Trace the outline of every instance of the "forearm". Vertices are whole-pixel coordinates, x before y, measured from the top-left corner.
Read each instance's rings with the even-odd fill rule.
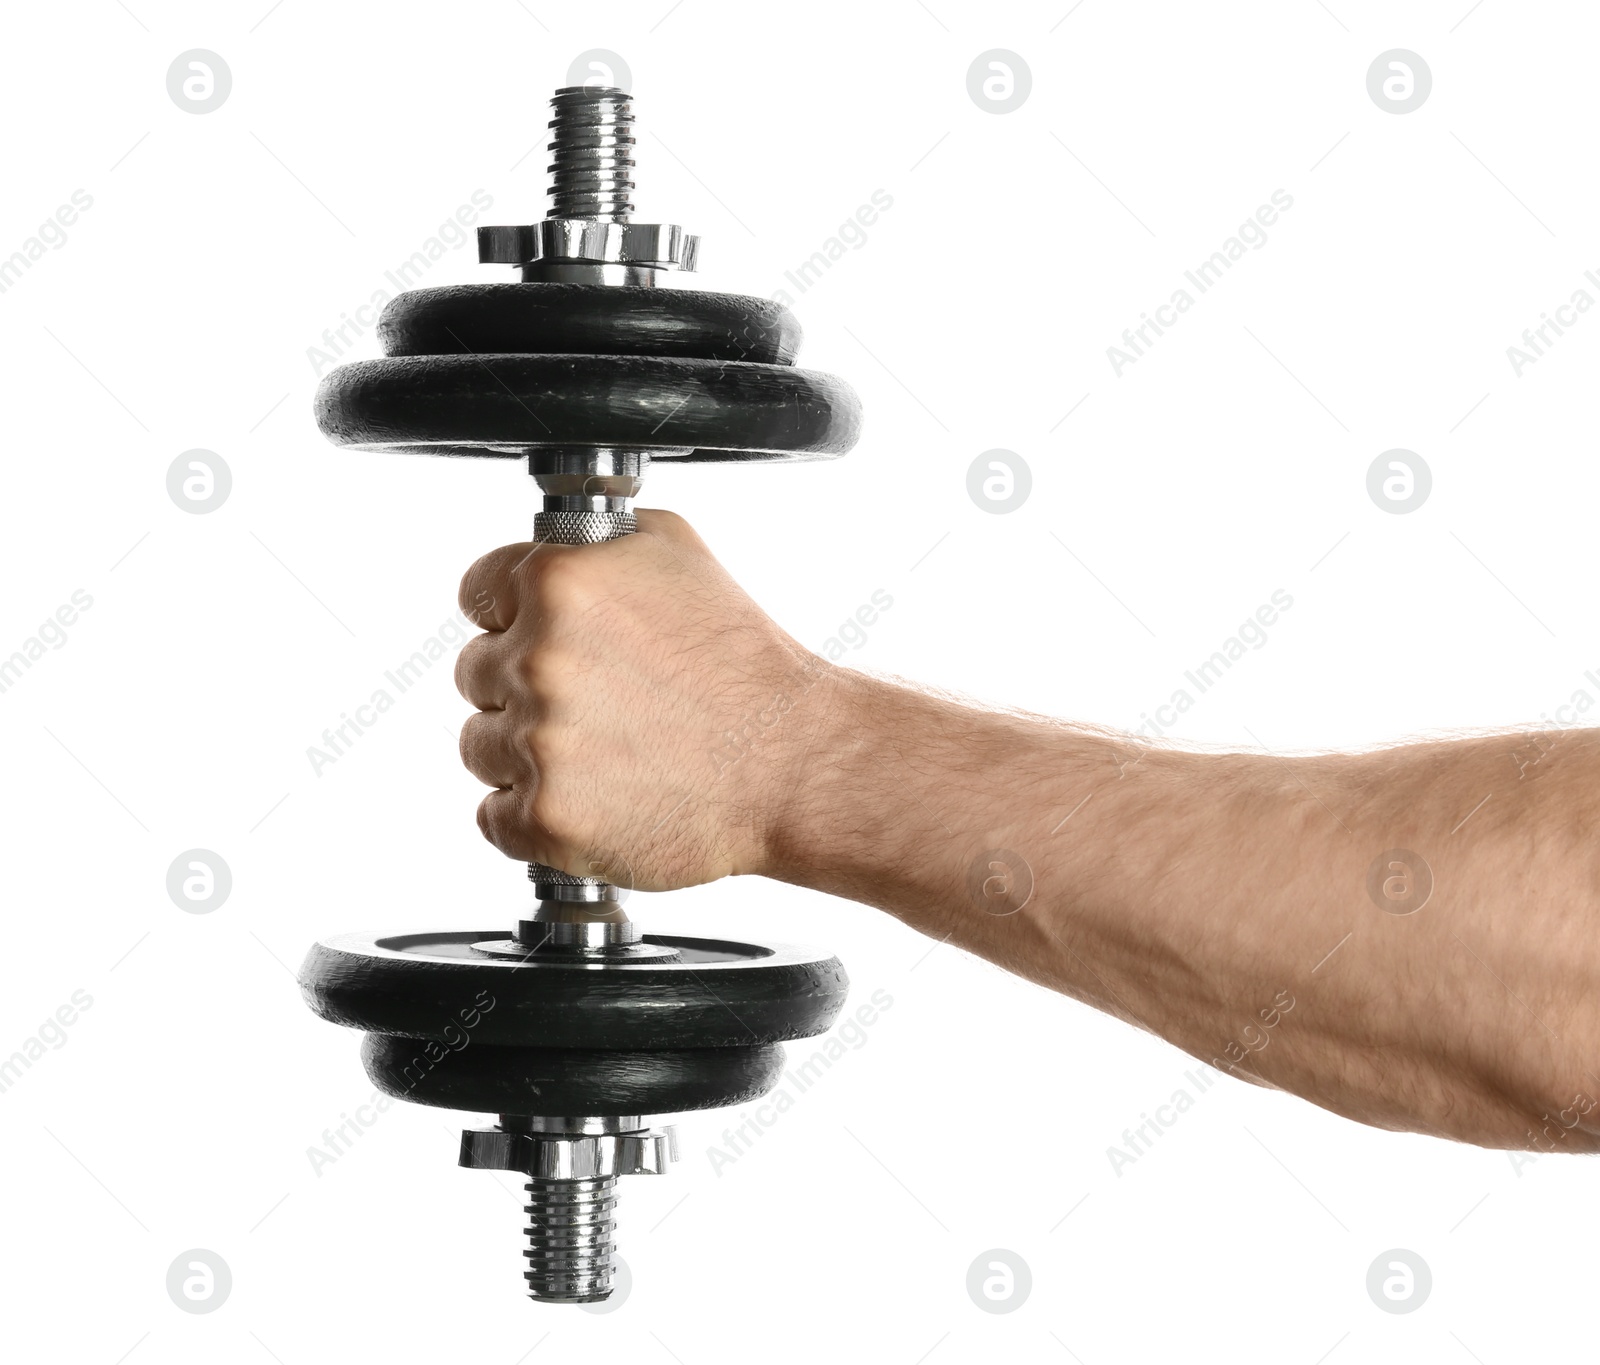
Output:
[[[1294,1091],[1355,1119],[1494,1145],[1590,1150],[1600,1145],[1600,1064],[1589,1055],[1600,1035],[1592,988],[1600,978],[1600,873],[1594,848],[1600,749],[1585,736],[1504,737],[1419,745],[1365,755],[1300,758],[1178,753],[1037,718],[985,712],[848,672],[831,672],[806,696],[767,845],[768,874],[877,905],[919,929],[1144,1026],[1201,1059]],[[1432,893],[1420,911],[1368,889],[1369,871],[1392,848],[1418,853],[1432,871]]]

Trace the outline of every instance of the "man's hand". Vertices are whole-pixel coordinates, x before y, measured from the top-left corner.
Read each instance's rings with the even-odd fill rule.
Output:
[[[598,546],[507,545],[486,555],[467,571],[460,590],[461,606],[488,630],[462,650],[456,672],[458,688],[479,711],[461,730],[461,754],[468,769],[494,789],[479,806],[479,826],[505,855],[650,890],[688,886],[732,874],[767,872],[769,836],[787,765],[804,746],[800,702],[826,675],[829,667],[780,630],[727,575],[692,529],[671,512],[640,510],[638,533]]]
[[[924,932],[1137,1024],[1238,1077],[1282,1088],[1362,1122],[1535,1151],[1600,1151],[1600,751],[1600,731],[1579,730],[1418,744],[1363,754],[1301,757],[1180,752],[1123,735],[969,705],[825,664],[786,636],[733,583],[679,518],[644,512],[639,533],[593,548],[507,546],[468,572],[461,599],[491,630],[464,649],[458,671],[463,692],[480,708],[461,738],[467,766],[495,788],[479,812],[486,835],[507,854],[655,890],[754,872],[876,905]]]

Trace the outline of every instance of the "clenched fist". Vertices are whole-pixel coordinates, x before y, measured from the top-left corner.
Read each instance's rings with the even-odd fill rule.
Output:
[[[478,710],[461,731],[461,754],[468,769],[494,789],[479,806],[479,823],[486,837],[506,855],[586,875],[599,874],[642,890],[672,889],[732,874],[770,871],[770,836],[788,784],[784,772],[806,749],[807,718],[831,668],[776,626],[724,571],[689,525],[670,512],[644,510],[635,534],[593,547],[515,544],[490,552],[469,569],[461,585],[460,603],[487,631],[463,648],[456,671],[458,688]]]

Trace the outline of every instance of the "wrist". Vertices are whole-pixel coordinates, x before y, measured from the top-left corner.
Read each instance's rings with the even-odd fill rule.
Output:
[[[761,875],[822,891],[837,891],[835,868],[850,860],[849,848],[867,834],[875,801],[871,784],[875,764],[871,751],[892,724],[892,695],[903,690],[807,653],[792,690],[793,704],[783,744],[765,773],[766,787],[760,798],[758,871]]]

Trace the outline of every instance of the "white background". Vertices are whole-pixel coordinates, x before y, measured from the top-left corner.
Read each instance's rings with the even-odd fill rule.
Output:
[[[1114,1172],[1106,1149],[1182,1086],[1193,1061],[1161,1043],[849,904],[767,883],[724,884],[634,907],[655,929],[813,941],[842,955],[860,1002],[882,988],[895,1002],[853,1050],[733,1165],[714,1173],[706,1151],[738,1114],[687,1116],[674,1174],[624,1183],[621,1237],[635,1288],[609,1316],[524,1300],[515,1184],[454,1166],[459,1115],[398,1104],[318,1174],[306,1151],[369,1096],[355,1037],[311,1016],[291,977],[311,940],[335,930],[507,924],[525,884],[479,837],[454,735],[467,711],[441,665],[319,777],[305,750],[452,615],[459,573],[488,547],[527,536],[533,495],[520,468],[337,452],[312,426],[313,347],[479,189],[501,223],[542,214],[543,102],[585,48],[616,50],[631,64],[641,134],[639,215],[703,233],[706,287],[769,295],[878,189],[894,206],[795,306],[808,333],[802,363],[848,377],[869,415],[862,445],[840,464],[660,470],[645,501],[681,509],[781,624],[815,647],[880,587],[895,600],[850,662],[1050,714],[1129,729],[1279,588],[1295,605],[1176,731],[1184,742],[1290,751],[1538,721],[1600,670],[1592,619],[1593,387],[1600,319],[1587,315],[1519,378],[1505,350],[1600,268],[1593,168],[1598,20],[1579,4],[1359,3],[956,5],[550,5],[92,3],[12,9],[3,60],[7,161],[0,257],[83,188],[94,204],[0,299],[7,447],[1,656],[82,588],[94,606],[0,698],[9,905],[0,970],[0,1057],[82,989],[94,1003],[1,1098],[3,1334],[18,1359],[310,1362],[361,1359],[879,1360],[1523,1360],[1588,1349],[1593,1165],[1380,1133],[1222,1078],[1138,1162]],[[1105,351],[1280,188],[1295,201],[1247,258],[1119,378]],[[228,1261],[234,1291],[214,1314],[179,1313],[163,1288],[172,1258],[198,1246]],[[1427,1259],[1433,1294],[1414,1314],[1380,1313],[1364,1288],[1372,1259],[1397,1246]],[[1435,483],[1420,511],[1391,516],[1367,497],[1367,466],[1394,446],[1421,453]],[[1011,1315],[980,1313],[963,1287],[973,1258],[994,1247],[1026,1258],[1033,1295]],[[180,913],[164,889],[170,861],[197,846],[227,860],[233,893],[210,915]],[[220,52],[234,75],[227,103],[198,117],[168,98],[166,68],[187,48]],[[1368,98],[1369,64],[1396,46],[1421,53],[1434,74],[1428,102],[1397,117]],[[167,496],[168,465],[195,446],[221,454],[234,485],[219,511],[191,516]],[[966,70],[988,48],[1018,52],[1033,72],[1027,103],[997,116],[968,98]],[[965,471],[993,446],[1025,457],[1033,495],[1009,516],[974,506]],[[502,277],[463,246],[433,265],[427,285]]]

